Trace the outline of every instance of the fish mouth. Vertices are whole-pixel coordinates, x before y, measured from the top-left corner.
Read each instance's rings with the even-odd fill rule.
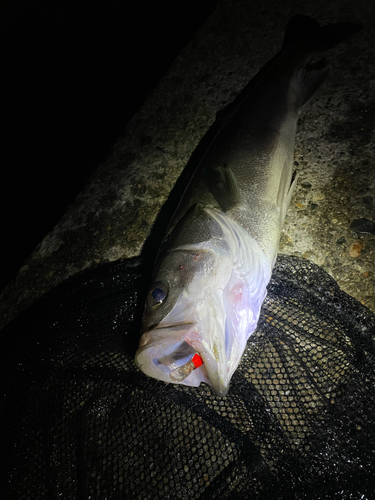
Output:
[[[183,323],[168,326],[158,327],[144,333],[140,340],[140,346],[135,355],[135,361],[139,369],[149,376],[170,383],[176,383],[197,387],[203,382],[213,387],[218,396],[225,396],[229,388],[229,379],[220,375],[220,365],[216,356],[203,344],[195,323]],[[201,361],[196,364],[197,354]]]

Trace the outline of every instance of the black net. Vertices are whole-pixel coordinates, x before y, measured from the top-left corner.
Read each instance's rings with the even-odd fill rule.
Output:
[[[193,388],[163,383],[146,377],[134,367],[133,359],[139,336],[139,326],[145,291],[141,262],[136,260],[111,264],[72,279],[50,293],[3,331],[1,339],[1,385],[0,429],[1,437],[0,498],[8,500],[99,499],[306,499],[374,499],[375,425],[374,314],[339,289],[335,282],[321,269],[307,261],[289,257],[279,257],[268,290],[257,331],[252,335],[240,366],[233,378],[228,397],[218,398],[208,386]]]

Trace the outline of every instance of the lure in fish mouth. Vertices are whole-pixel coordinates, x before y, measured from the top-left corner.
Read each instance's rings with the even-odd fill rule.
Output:
[[[212,386],[218,395],[223,396],[228,392],[231,378],[240,363],[248,338],[255,330],[277,253],[282,226],[297,179],[293,174],[293,155],[295,134],[300,107],[308,101],[326,78],[326,68],[308,71],[304,66],[315,53],[332,47],[358,30],[360,25],[352,23],[339,23],[321,28],[317,22],[306,16],[296,16],[289,21],[281,51],[267,64],[247,87],[239,100],[230,109],[225,120],[220,117],[221,128],[200,162],[172,218],[163,244],[158,255],[145,307],[140,345],[135,358],[136,364],[146,375],[167,382],[196,386],[203,382]]]

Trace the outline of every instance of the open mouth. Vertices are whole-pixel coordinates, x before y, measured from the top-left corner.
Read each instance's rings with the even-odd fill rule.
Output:
[[[226,364],[219,361],[219,357],[210,349],[202,343],[201,335],[197,331],[195,323],[181,323],[165,327],[157,328],[144,333],[141,338],[140,347],[136,353],[135,362],[142,372],[151,377],[169,383],[174,383],[197,387],[203,382],[213,387],[219,396],[223,396],[227,394],[229,386],[229,380],[226,376]]]
[[[138,366],[146,375],[172,383],[179,383],[183,382],[187,385],[198,386],[202,381],[208,382],[203,358],[197,349],[197,342],[192,339],[197,336],[194,323],[182,323],[160,328],[156,328],[142,335],[139,348],[135,359]]]
[[[204,361],[191,345],[190,345],[185,341],[182,342],[171,344],[168,349],[165,349],[161,357],[152,359],[153,364],[166,374],[167,374],[172,381],[177,382],[181,382],[187,378],[192,372],[195,369],[202,365]],[[196,366],[192,360],[195,359]],[[199,365],[199,359],[202,361]],[[200,357],[197,360],[196,356]]]

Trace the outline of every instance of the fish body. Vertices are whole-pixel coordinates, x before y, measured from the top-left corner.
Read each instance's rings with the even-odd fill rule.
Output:
[[[297,178],[293,178],[293,156],[295,135],[300,108],[314,94],[326,77],[327,69],[307,71],[304,66],[315,53],[335,45],[357,29],[357,24],[341,23],[321,28],[317,22],[306,16],[295,16],[288,24],[282,49],[249,85],[243,97],[227,112],[228,116],[200,162],[171,222],[166,239],[159,253],[153,274],[154,280],[148,294],[143,320],[143,333],[135,360],[140,369],[149,376],[165,381],[197,386],[202,382],[209,383],[221,397],[228,392],[231,377],[239,364],[248,339],[255,329],[277,253],[281,230]],[[190,359],[198,353],[203,363],[195,369]]]

